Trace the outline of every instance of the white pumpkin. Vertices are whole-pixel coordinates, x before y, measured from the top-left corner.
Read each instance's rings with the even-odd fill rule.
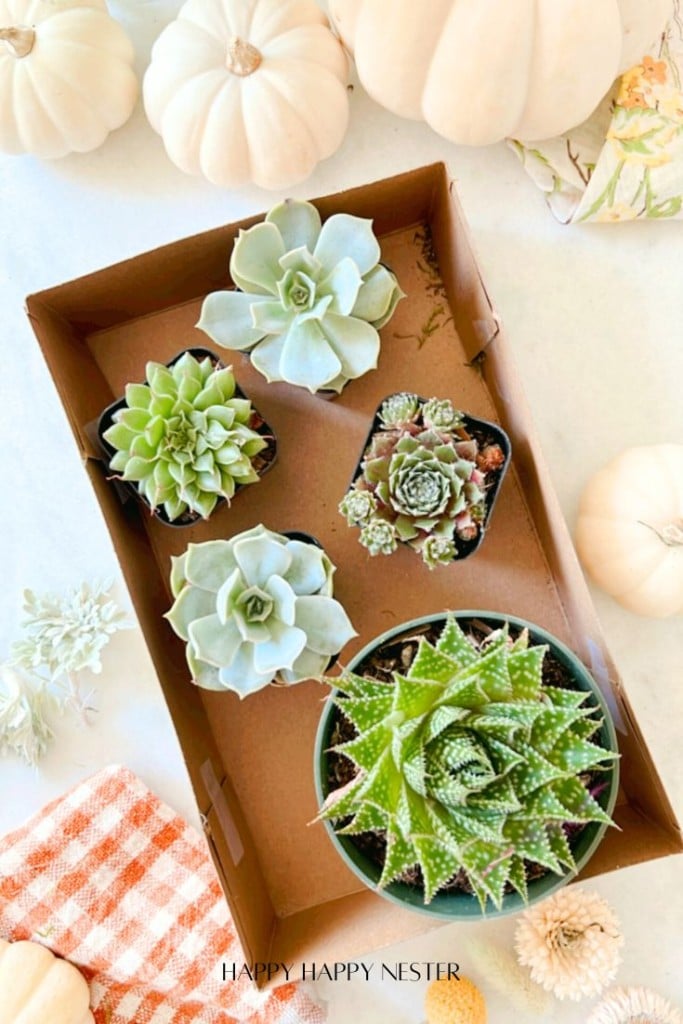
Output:
[[[0,151],[12,154],[29,153],[41,158],[57,158],[72,152],[87,152],[100,146],[111,131],[119,127],[130,117],[138,95],[138,82],[132,67],[135,52],[123,28],[108,14],[103,0],[0,0]]]
[[[186,173],[201,174],[215,184],[231,187],[251,182],[269,189],[284,189],[308,177],[317,163],[337,150],[345,134],[348,120],[347,59],[324,14],[313,0],[188,0],[154,45],[143,85],[145,108],[152,126],[161,134],[170,159]]]
[[[642,57],[664,27],[671,10],[671,0],[422,0],[330,0],[330,11],[342,37],[354,55],[361,84],[376,101],[400,116],[426,121],[436,132],[457,143],[482,146],[510,137],[533,141],[559,135],[589,117],[618,75]]]
[[[94,1018],[89,1009],[90,994],[87,982],[74,965],[64,960],[56,958],[50,950],[36,943],[25,941],[11,943],[0,939],[0,1024],[94,1024]]]
[[[584,567],[593,580],[627,608],[644,616],[663,617],[683,614],[683,444],[662,444],[628,449],[591,478],[581,498],[576,533],[577,550]]]

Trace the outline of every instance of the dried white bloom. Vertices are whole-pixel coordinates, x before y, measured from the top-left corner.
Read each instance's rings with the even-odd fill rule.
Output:
[[[679,1011],[660,995],[649,989],[641,987],[611,989],[593,1010],[586,1024],[683,1024],[683,1017]]]
[[[12,753],[21,757],[30,765],[35,766],[44,753],[53,734],[45,716],[57,703],[42,681],[35,682],[7,664],[0,666],[0,754]]]
[[[477,940],[468,944],[467,950],[469,959],[486,980],[487,984],[505,997],[508,1003],[522,1015],[522,1019],[526,1021],[531,1017],[546,1016],[551,1000],[550,995],[531,979],[529,972],[519,965],[512,952],[501,945],[488,941]]]
[[[25,589],[23,609],[27,617],[22,624],[27,635],[11,647],[14,663],[28,669],[47,668],[52,679],[85,669],[98,673],[102,670],[100,653],[117,630],[126,627],[125,615],[109,597],[109,584],[90,585],[83,583],[66,596],[40,595]]]
[[[620,949],[624,943],[617,917],[604,899],[597,894],[571,886],[562,889],[549,898],[526,911],[520,919],[515,936],[515,945],[520,963],[530,968],[532,979],[559,998],[577,1000],[600,993],[615,976],[621,960]]]

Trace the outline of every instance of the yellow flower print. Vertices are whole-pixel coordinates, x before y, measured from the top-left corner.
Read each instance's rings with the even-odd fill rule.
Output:
[[[665,116],[680,125],[683,125],[683,93],[673,87],[660,91],[658,97],[658,110]]]
[[[648,167],[659,167],[671,162],[672,156],[667,148],[680,132],[680,127],[654,110],[641,111],[637,110],[623,111],[618,110],[607,134],[619,160],[626,164]]]
[[[602,223],[624,222],[625,221],[635,220],[638,216],[637,210],[632,206],[625,202],[619,202],[613,206],[603,210],[594,217],[595,222]]]

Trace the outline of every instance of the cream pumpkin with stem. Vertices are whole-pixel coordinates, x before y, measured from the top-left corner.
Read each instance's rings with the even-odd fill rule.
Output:
[[[318,162],[335,152],[345,135],[348,119],[347,75],[348,64],[342,45],[330,30],[327,19],[314,0],[187,0],[175,20],[163,31],[153,47],[151,63],[144,78],[143,90],[146,113],[154,129],[161,134],[168,156],[183,172],[203,175],[211,182],[228,188],[250,183],[269,189],[287,188],[308,177]]]
[[[330,11],[344,41],[354,55],[360,80],[373,99],[400,116],[425,121],[438,133],[458,144],[485,145],[510,137],[537,140],[561,134],[583,121],[593,112],[619,73],[640,59],[662,30],[671,12],[670,0],[551,0],[433,0],[427,5],[408,0],[392,0],[389,17],[386,0],[330,0]]]
[[[595,474],[588,483],[581,498],[576,531],[576,544],[580,559],[591,578],[627,609],[646,616],[663,618],[683,613],[683,444],[662,444],[628,449]]]
[[[138,94],[138,83],[133,69],[134,49],[123,28],[108,13],[104,0],[61,0],[57,3],[43,0],[0,0],[0,152],[12,154],[31,154],[40,158],[58,158],[72,152],[88,152],[100,146],[111,132],[125,123],[132,113]]]
[[[88,983],[73,964],[58,958],[48,949],[40,944],[28,941],[8,942],[0,938],[0,1024],[94,1024],[94,1018],[89,1009],[90,995]]]

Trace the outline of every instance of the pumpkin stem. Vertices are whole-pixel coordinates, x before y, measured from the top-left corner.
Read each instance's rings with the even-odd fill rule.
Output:
[[[654,532],[665,545],[672,547],[683,546],[683,523],[679,525],[673,522],[666,525],[659,529],[648,523],[642,521],[638,521],[640,524]]]
[[[262,55],[258,49],[248,42],[238,37],[232,37],[228,43],[226,65],[229,71],[240,77],[246,77],[255,72],[262,62]]]
[[[35,40],[36,33],[33,28],[26,26],[17,26],[19,27],[0,28],[0,41],[4,42],[8,50],[17,58],[22,58],[28,55],[32,50]]]

